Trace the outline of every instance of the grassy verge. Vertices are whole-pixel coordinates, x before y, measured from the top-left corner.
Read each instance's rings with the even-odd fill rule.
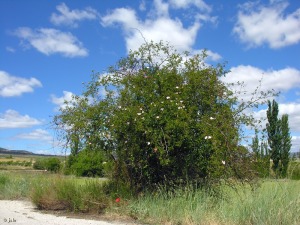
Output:
[[[64,177],[54,177],[50,179],[43,178],[38,181],[33,183],[30,196],[32,201],[36,204],[38,208],[42,209],[53,210],[66,210],[76,212],[93,212],[100,213],[107,208],[109,203],[109,199],[104,192],[103,185],[103,181],[97,179],[91,180],[80,181],[79,183],[77,179],[67,179]]]
[[[10,171],[0,171],[0,199],[10,199],[8,200],[23,199],[28,198],[33,178],[38,175],[30,173],[21,173]]]
[[[137,198],[131,197],[117,196],[121,198],[116,202],[116,196],[112,197],[112,193],[107,193],[107,186],[103,189],[105,182],[100,179],[87,179],[48,174],[16,172],[8,172],[2,171],[0,174],[0,199],[20,199],[24,198],[31,199],[40,209],[57,210],[65,210],[73,212],[79,212],[112,215],[115,219],[121,216],[130,216],[140,221],[152,224],[180,224],[184,225],[203,224],[225,225],[230,224],[234,225],[243,224],[270,224],[293,225],[300,224],[300,181],[290,180],[263,180],[260,185],[256,189],[246,185],[240,185],[233,189],[226,186],[222,187],[222,197],[213,195],[201,190],[194,191],[188,188],[183,188],[172,192],[168,192],[161,190],[155,193],[141,195]]]
[[[187,189],[178,190],[174,193],[159,192],[154,195],[146,195],[134,200],[130,204],[131,214],[140,220],[154,224],[246,224],[263,224],[268,225],[285,224],[289,225],[294,224],[300,224],[300,181],[286,181],[264,181],[261,186],[253,190],[250,186],[238,186],[236,190],[224,187],[222,198],[215,197],[200,190],[196,191],[191,191]]]

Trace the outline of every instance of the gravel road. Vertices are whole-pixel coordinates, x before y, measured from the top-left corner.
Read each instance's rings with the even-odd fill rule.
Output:
[[[74,225],[132,225],[132,223],[124,223],[108,222],[96,220],[83,219],[71,218],[64,216],[60,216],[42,213],[41,211],[36,210],[33,204],[27,201],[14,201],[0,200],[0,225],[9,225],[7,224],[16,225]]]

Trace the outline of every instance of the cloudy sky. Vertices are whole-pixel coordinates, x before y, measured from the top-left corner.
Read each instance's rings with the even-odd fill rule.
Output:
[[[300,145],[300,0],[260,0],[256,1],[238,0],[234,1],[214,0],[122,0],[87,0],[83,1],[31,0],[0,0],[0,53],[0,146],[9,149],[21,149],[41,153],[59,154],[63,153],[51,125],[52,117],[58,113],[57,109],[62,105],[65,99],[70,99],[73,93],[80,95],[83,90],[83,82],[88,82],[93,71],[104,73],[108,67],[126,55],[130,49],[136,50],[145,40],[157,41],[164,40],[169,42],[179,50],[186,50],[195,53],[207,48],[209,54],[208,63],[220,63],[227,62],[227,69],[231,71],[225,81],[245,81],[245,90],[253,91],[262,77],[262,90],[274,89],[282,93],[278,98],[280,114],[288,113],[293,140],[293,151],[299,151]],[[266,108],[261,108],[254,115],[265,116]]]

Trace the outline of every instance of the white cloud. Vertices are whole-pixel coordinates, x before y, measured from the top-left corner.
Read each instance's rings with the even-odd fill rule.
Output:
[[[139,10],[141,11],[145,11],[146,9],[146,4],[145,0],[142,0],[139,5]]]
[[[0,129],[7,128],[24,128],[33,126],[38,125],[40,125],[42,122],[38,120],[27,115],[20,115],[17,111],[13,110],[7,110],[4,114],[0,114]]]
[[[51,102],[59,107],[56,108],[56,110],[59,110],[61,108],[63,109],[67,107],[68,105],[67,106],[66,102],[71,102],[73,98],[74,94],[71,92],[67,91],[63,91],[63,96],[61,97],[56,97],[55,95],[51,95]]]
[[[192,24],[185,26],[179,18],[170,18],[169,13],[170,7],[186,8],[192,5],[195,5],[203,9],[207,8],[206,11],[210,11],[206,4],[202,1],[170,1],[170,3],[159,0],[155,0],[153,5],[154,9],[149,11],[148,17],[144,20],[139,19],[134,10],[129,8],[118,8],[109,13],[101,18],[101,24],[104,26],[120,25],[124,31],[127,50],[137,50],[141,44],[145,43],[145,41],[153,41],[155,42],[164,41],[169,43],[180,51],[185,50],[191,51],[196,39],[197,34],[201,26],[200,21],[211,21],[210,17],[207,13],[202,15],[198,13],[195,16],[193,13],[194,20]]]
[[[190,50],[195,41],[197,32],[200,27],[200,23],[196,22],[191,26],[187,28],[184,28],[180,20],[173,20],[167,17],[160,17],[154,20],[146,20],[143,22],[138,20],[133,10],[129,9],[121,8],[123,9],[117,9],[110,14],[102,18],[102,25],[107,26],[117,23],[121,24],[126,33],[126,42],[127,50],[137,50],[139,46],[145,42],[144,38],[148,41],[153,40],[151,41],[158,42],[162,40],[169,42],[172,45],[181,50]]]
[[[289,14],[285,13],[286,8],[288,7],[288,3],[285,1],[273,1],[267,6],[258,5],[252,2],[248,2],[242,5],[238,14],[238,20],[233,30],[234,33],[237,34],[241,41],[249,45],[249,47],[254,47],[259,46],[264,44],[268,44],[272,48],[279,48],[298,43],[300,40],[300,8],[293,12]]]
[[[53,141],[53,137],[45,130],[41,129],[37,129],[29,133],[23,133],[16,136],[17,138],[21,139],[36,140],[48,142],[51,143],[49,142]]]
[[[177,8],[184,8],[184,9],[188,8],[192,6],[196,6],[197,8],[201,10],[210,12],[211,11],[211,7],[208,5],[202,0],[169,0],[170,3],[172,7]]]
[[[15,52],[15,49],[9,46],[7,46],[6,49],[6,51],[13,53]]]
[[[42,85],[40,81],[35,78],[29,78],[29,79],[18,77],[12,76],[6,72],[4,71],[0,71],[0,96],[5,97],[10,97],[19,96],[25,93],[29,92],[33,92],[35,87],[42,87]]]
[[[227,83],[231,83],[244,82],[245,87],[240,90],[240,87],[236,86],[234,91],[241,91],[244,93],[239,96],[245,100],[251,100],[251,95],[254,91],[259,85],[260,80],[262,79],[261,84],[259,91],[263,91],[265,92],[269,90],[274,89],[276,92],[281,91],[287,91],[293,88],[300,87],[300,71],[296,69],[287,67],[287,68],[279,70],[263,70],[256,67],[250,66],[241,65],[236,67],[233,67],[229,70],[232,71],[228,74],[222,80]]]
[[[292,145],[291,152],[299,152],[300,150],[300,136],[292,136]]]
[[[13,33],[17,36],[23,39],[29,43],[29,44],[40,52],[47,55],[56,54],[56,53],[61,54],[66,57],[79,57],[77,56],[83,57],[88,55],[88,51],[82,45],[82,43],[77,40],[77,38],[70,33],[64,32],[54,29],[47,28],[43,28],[35,30],[33,30],[27,27],[20,27]]]
[[[300,109],[300,104],[298,103],[280,103],[279,106],[279,112],[280,116],[283,114],[288,114],[289,116],[289,124],[292,131],[295,131],[300,132],[300,113],[299,115]]]
[[[66,4],[64,3],[59,4],[56,8],[59,12],[59,14],[53,13],[51,16],[50,20],[53,24],[58,25],[65,25],[69,26],[76,27],[78,26],[78,22],[84,20],[93,20],[97,19],[98,15],[97,11],[94,9],[90,7],[88,7],[83,10],[73,9],[75,10],[70,10]]]

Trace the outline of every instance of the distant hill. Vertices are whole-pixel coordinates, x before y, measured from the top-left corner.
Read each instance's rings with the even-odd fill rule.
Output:
[[[10,150],[3,148],[0,147],[0,154],[18,155],[27,155],[42,156],[56,156],[54,155],[38,154],[28,151],[24,150]]]
[[[35,153],[33,153],[28,151],[22,150],[9,150],[2,148],[0,148],[0,153],[3,154],[12,154],[27,155],[31,155]]]

